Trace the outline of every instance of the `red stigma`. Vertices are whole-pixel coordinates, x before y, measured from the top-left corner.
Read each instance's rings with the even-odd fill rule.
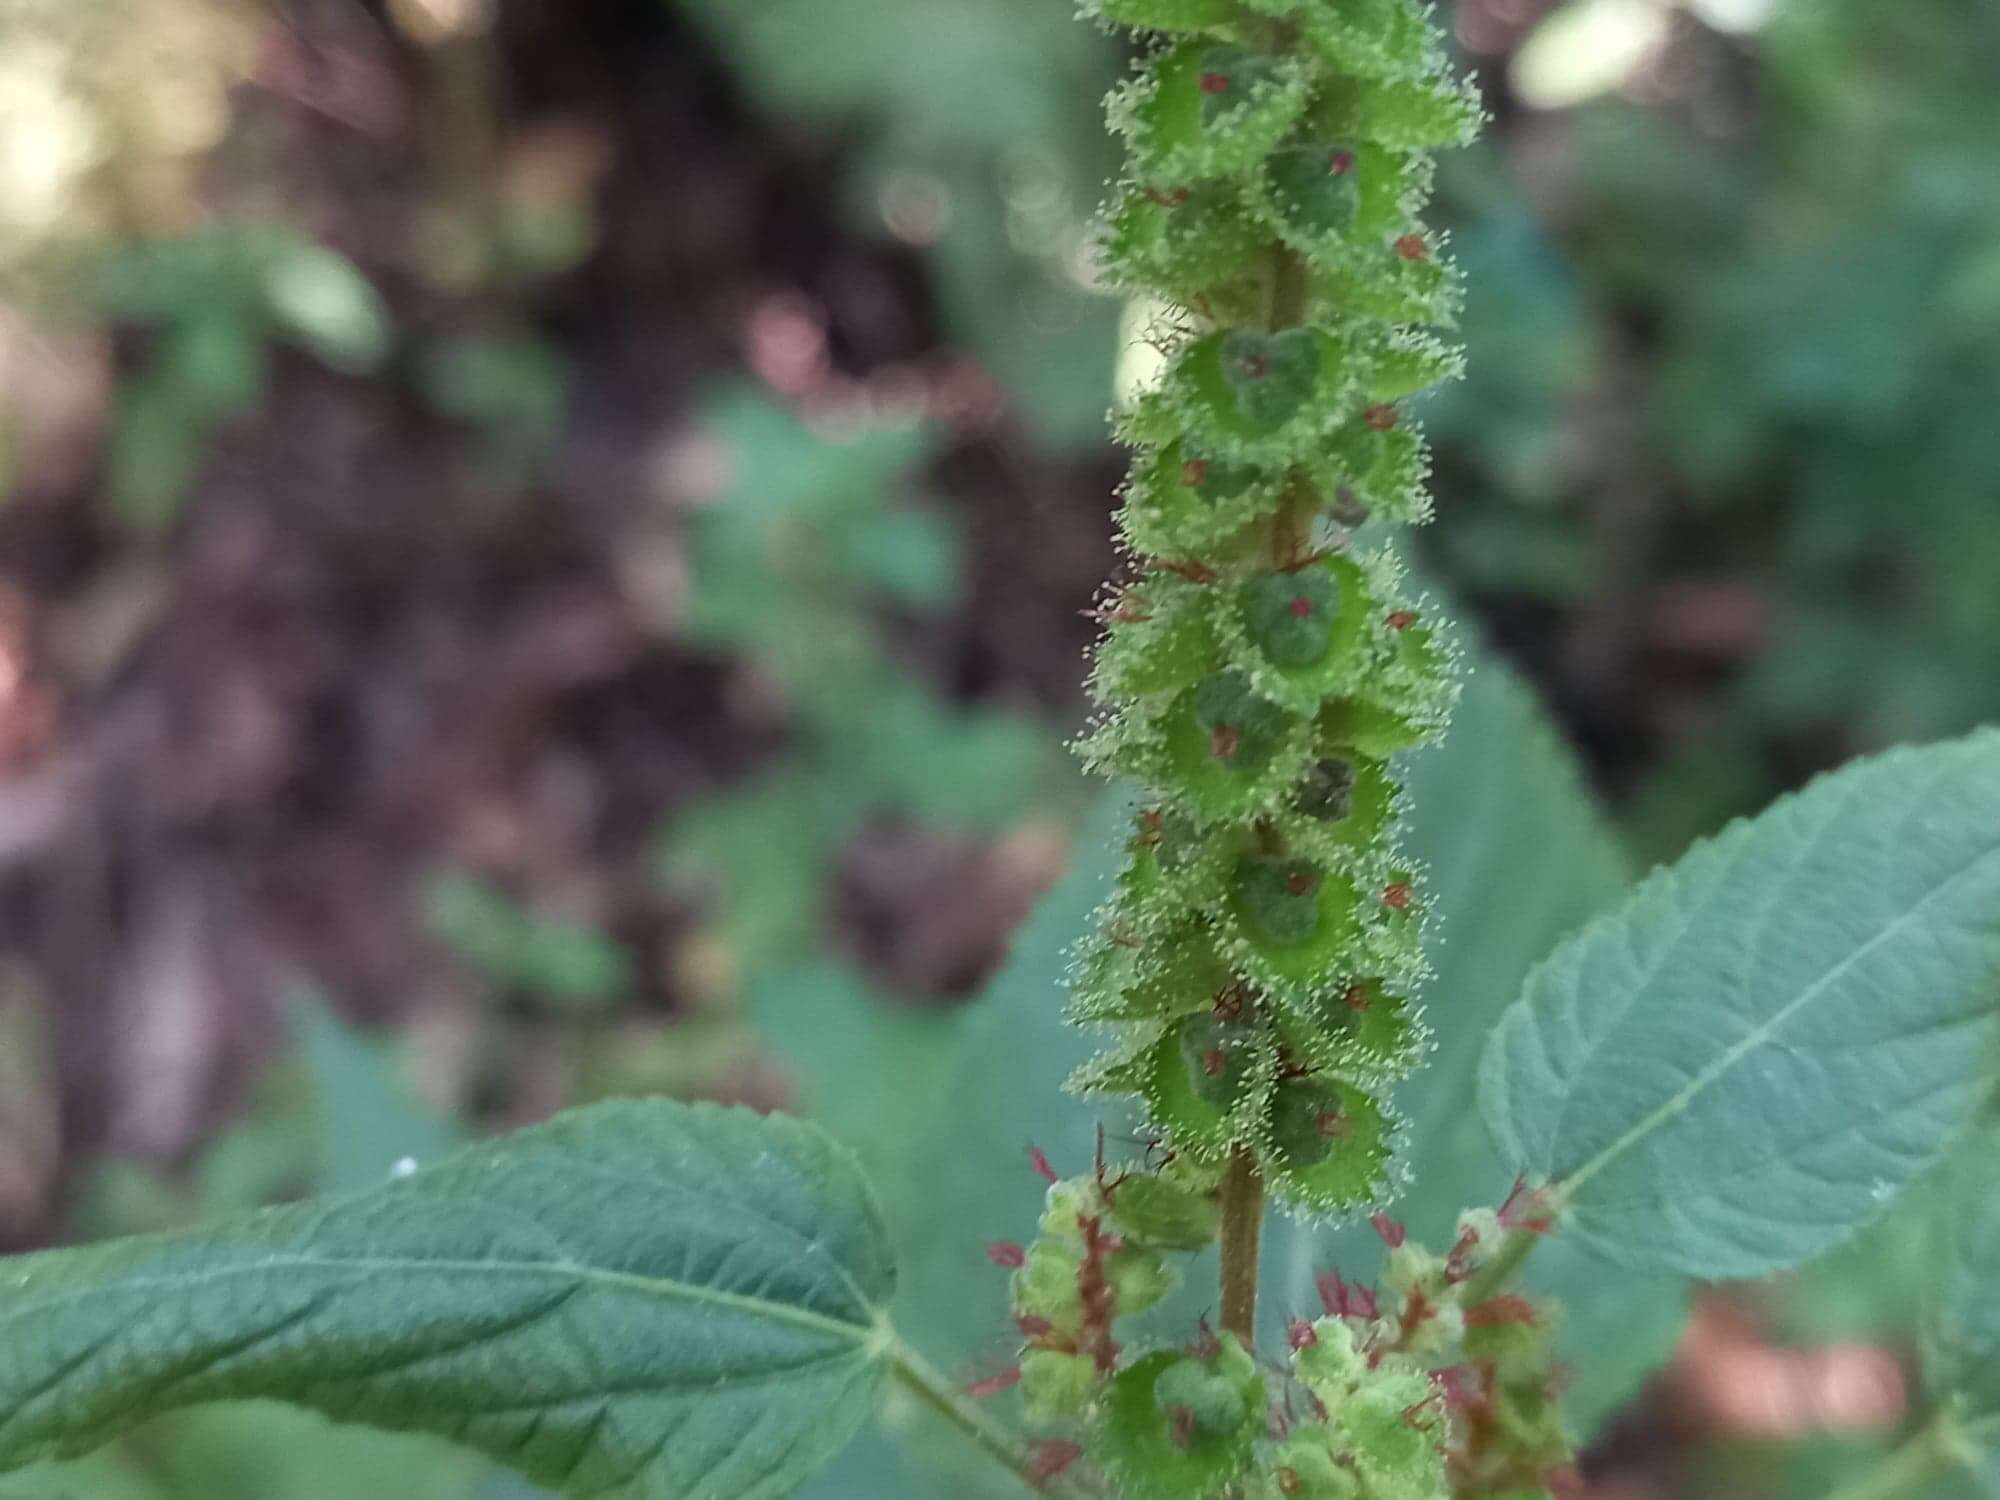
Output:
[[[1288,1328],[1288,1343],[1290,1348],[1295,1351],[1316,1347],[1318,1339],[1312,1324],[1301,1318],[1292,1320]]]
[[[1287,892],[1294,896],[1304,896],[1316,890],[1320,883],[1320,877],[1315,871],[1295,870],[1287,874],[1285,884]]]
[[[1397,911],[1406,911],[1410,909],[1413,897],[1412,886],[1407,882],[1398,882],[1386,888],[1382,898],[1384,904]]]
[[[1080,1444],[1067,1440],[1051,1440],[1036,1444],[1033,1451],[1031,1474],[1034,1483],[1039,1485],[1061,1474],[1081,1456],[1083,1450]]]
[[[1017,1327],[1024,1337],[1030,1340],[1041,1340],[1054,1332],[1054,1325],[1047,1319],[1033,1314],[1022,1314],[1016,1320]]]
[[[1218,95],[1227,91],[1230,85],[1230,80],[1226,74],[1211,71],[1200,74],[1199,86],[1202,92],[1209,95]]]
[[[1225,1072],[1227,1065],[1227,1057],[1223,1050],[1219,1047],[1209,1049],[1204,1056],[1203,1063],[1205,1075],[1216,1078]]]
[[[1344,1281],[1337,1269],[1330,1269],[1317,1275],[1316,1286],[1325,1309],[1330,1316],[1359,1318],[1372,1321],[1379,1316],[1379,1307],[1373,1289]]]
[[[1363,413],[1366,424],[1372,429],[1378,431],[1389,431],[1397,425],[1398,415],[1395,407],[1388,403],[1380,403],[1369,407]]]
[[[1456,1365],[1434,1372],[1431,1378],[1442,1396],[1448,1410],[1469,1411],[1483,1404],[1475,1369],[1465,1365]]]
[[[1012,1242],[997,1241],[988,1243],[985,1247],[985,1252],[989,1262],[996,1266],[1004,1268],[1019,1268],[1025,1265],[1025,1252],[1022,1246]]]
[[[1345,1003],[1349,1009],[1358,1012],[1368,1011],[1373,1006],[1368,987],[1363,984],[1355,984],[1348,989],[1344,997]]]
[[[1417,616],[1413,611],[1403,610],[1391,612],[1385,619],[1385,623],[1389,629],[1400,632],[1408,628],[1415,623]]]
[[[1397,239],[1395,246],[1396,253],[1405,261],[1421,262],[1428,258],[1428,244],[1421,235],[1410,234]]]
[[[1229,760],[1235,757],[1240,747],[1241,738],[1240,731],[1230,725],[1218,725],[1210,731],[1210,751],[1216,759]]]
[[[1018,1384],[1023,1376],[1019,1366],[1011,1366],[990,1377],[970,1383],[965,1388],[967,1395],[975,1399],[983,1399]]]
[[[1051,1186],[1060,1180],[1042,1150],[1037,1146],[1031,1144],[1027,1148],[1030,1164],[1035,1173]]]
[[[1467,1309],[1463,1315],[1467,1326],[1534,1325],[1538,1319],[1536,1308],[1524,1297],[1511,1293],[1497,1296]]]
[[[1302,620],[1306,619],[1313,613],[1313,607],[1311,601],[1303,596],[1293,598],[1288,607],[1288,611],[1294,618]]]
[[[1353,152],[1346,150],[1340,150],[1333,155],[1329,163],[1329,176],[1343,176],[1353,170],[1356,158]]]
[[[1191,459],[1184,462],[1181,469],[1181,477],[1183,484],[1190,488],[1198,487],[1208,478],[1209,464],[1205,459]]]
[[[1526,1177],[1518,1177],[1508,1197],[1497,1212],[1497,1220],[1503,1227],[1541,1234],[1550,1232],[1554,1227],[1554,1216],[1541,1189],[1528,1190]]]
[[[1378,1212],[1371,1217],[1371,1223],[1378,1235],[1387,1247],[1393,1250],[1402,1248],[1406,1242],[1407,1236],[1406,1226],[1385,1214]]]

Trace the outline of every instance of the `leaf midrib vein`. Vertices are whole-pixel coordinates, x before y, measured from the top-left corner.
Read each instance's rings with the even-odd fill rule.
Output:
[[[1655,1131],[1687,1111],[1696,1099],[1748,1056],[1761,1047],[1791,1019],[1883,943],[1893,937],[1974,870],[2000,855],[2000,850],[1983,849],[1827,971],[1757,1027],[1719,1055],[1716,1060],[1693,1076],[1681,1089],[1577,1169],[1559,1181],[1554,1191],[1564,1199],[1572,1199],[1582,1186]]]
[[[878,1325],[853,1323],[793,1306],[661,1277],[650,1277],[571,1262],[543,1263],[371,1256],[334,1258],[277,1251],[250,1262],[167,1276],[135,1276],[35,1297],[24,1306],[0,1313],[0,1328],[49,1306],[116,1291],[157,1289],[188,1290],[230,1278],[305,1269],[344,1274],[485,1274],[582,1280],[603,1289],[627,1291],[660,1298],[711,1305],[836,1336],[862,1347],[878,1340]]]

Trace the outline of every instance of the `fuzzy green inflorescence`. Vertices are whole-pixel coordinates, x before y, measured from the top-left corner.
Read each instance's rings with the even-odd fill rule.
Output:
[[[1302,1208],[1333,1212],[1383,1200],[1392,1181],[1391,1085],[1411,1068],[1425,1037],[1411,997],[1421,973],[1417,876],[1395,853],[1398,782],[1391,756],[1442,731],[1456,690],[1450,650],[1434,626],[1403,593],[1394,557],[1353,541],[1363,521],[1414,524],[1427,518],[1425,446],[1398,403],[1459,370],[1459,352],[1427,331],[1452,321],[1457,277],[1417,218],[1431,186],[1431,149],[1467,142],[1481,121],[1475,95],[1448,71],[1426,9],[1415,0],[1097,0],[1103,19],[1158,34],[1158,45],[1111,103],[1111,123],[1129,144],[1129,165],[1105,225],[1103,264],[1114,285],[1157,306],[1164,372],[1119,418],[1135,456],[1118,523],[1139,575],[1106,599],[1092,685],[1104,714],[1081,748],[1092,767],[1147,788],[1126,867],[1078,961],[1073,1016],[1117,1029],[1117,1043],[1073,1081],[1081,1090],[1140,1095],[1162,1143],[1191,1174],[1247,1150],[1276,1195]]]
[[[1396,559],[1364,524],[1424,521],[1426,453],[1400,402],[1458,369],[1458,353],[1431,333],[1454,317],[1456,276],[1420,223],[1435,148],[1467,141],[1480,121],[1475,97],[1449,73],[1422,0],[1094,0],[1101,18],[1157,34],[1157,43],[1110,108],[1131,156],[1105,229],[1104,262],[1113,283],[1156,309],[1163,373],[1119,418],[1135,454],[1119,522],[1137,576],[1106,598],[1092,685],[1104,713],[1081,747],[1092,767],[1146,788],[1123,872],[1077,958],[1072,1016],[1117,1036],[1072,1086],[1141,1098],[1154,1130],[1145,1161],[1056,1180],[1034,1245],[1004,1247],[1023,1344],[1018,1376],[1027,1414],[1134,1500],[1545,1500],[1570,1456],[1552,1401],[1552,1310],[1500,1290],[1506,1244],[1549,1227],[1545,1207],[1523,1184],[1500,1210],[1468,1212],[1448,1253],[1428,1253],[1383,1213],[1374,1220],[1390,1251],[1381,1289],[1321,1278],[1322,1317],[1291,1321],[1289,1358],[1254,1349],[1256,1229],[1264,1188],[1301,1211],[1335,1212],[1382,1204],[1395,1181],[1392,1089],[1422,1053],[1419,873],[1397,853],[1398,753],[1442,732],[1457,685],[1450,646],[1404,589]],[[1123,1343],[1177,1279],[1169,1257],[1222,1241],[1222,1326],[1173,1345]]]

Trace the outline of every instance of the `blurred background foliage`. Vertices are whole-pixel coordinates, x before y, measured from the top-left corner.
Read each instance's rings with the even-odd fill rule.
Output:
[[[1059,982],[1127,810],[1067,763],[1119,462],[1101,432],[1117,378],[1144,366],[1126,311],[1092,287],[1088,215],[1114,162],[1097,104],[1126,58],[1057,0],[0,0],[0,1248],[174,1227],[200,1215],[367,1182],[464,1137],[607,1094],[660,1092],[814,1111],[864,1152],[904,1233],[904,1317],[935,1358],[973,1379],[1007,1358],[1003,1295],[979,1242],[1021,1235],[1038,1193],[1021,1151],[1031,1133],[1069,1171],[1095,1149],[1094,1116],[1056,1088],[1084,1041],[1059,1023]],[[1461,1101],[1478,1035],[1536,955],[1651,862],[1851,754],[2000,717],[2000,6],[1973,0],[1458,0],[1440,8],[1495,117],[1488,139],[1443,168],[1437,216],[1468,273],[1469,378],[1427,400],[1440,506],[1420,562],[1467,617],[1478,663],[1457,737],[1416,767],[1418,847],[1447,933],[1434,995],[1444,1046],[1403,1101],[1428,1172],[1400,1209],[1422,1233],[1506,1189]],[[1798,1277],[1725,1291],[1625,1284],[1557,1255],[1593,1500],[1809,1495],[1923,1416],[1910,1361],[1926,1240],[1916,1205]],[[86,1462],[0,1481],[6,1499],[527,1495],[451,1449],[252,1406],[175,1417]],[[897,1410],[818,1487],[822,1497],[993,1488],[916,1413]],[[1373,1275],[1370,1236],[1283,1227],[1269,1251],[1270,1316],[1311,1306],[1315,1270]]]

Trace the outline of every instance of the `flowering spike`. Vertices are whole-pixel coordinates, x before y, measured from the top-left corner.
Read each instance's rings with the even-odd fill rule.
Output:
[[[1076,1018],[1130,1028],[1129,1037],[1076,1076],[1079,1089],[1139,1095],[1166,1151],[1209,1169],[1239,1151],[1254,1155],[1272,1195],[1318,1211],[1367,1209],[1387,1196],[1394,1128],[1387,1090],[1424,1052],[1412,991],[1423,976],[1415,876],[1394,859],[1399,770],[1391,755],[1441,732],[1455,692],[1451,652],[1404,597],[1393,555],[1359,549],[1337,527],[1425,520],[1425,448],[1402,403],[1458,370],[1458,354],[1431,333],[1454,313],[1455,278],[1418,219],[1430,188],[1429,148],[1468,140],[1479,117],[1417,0],[1085,0],[1102,18],[1164,36],[1110,106],[1131,154],[1102,239],[1107,281],[1166,309],[1148,338],[1164,355],[1162,375],[1120,418],[1135,456],[1118,523],[1146,586],[1106,593],[1091,688],[1106,712],[1080,749],[1093,768],[1146,787],[1151,809],[1077,968]]]

